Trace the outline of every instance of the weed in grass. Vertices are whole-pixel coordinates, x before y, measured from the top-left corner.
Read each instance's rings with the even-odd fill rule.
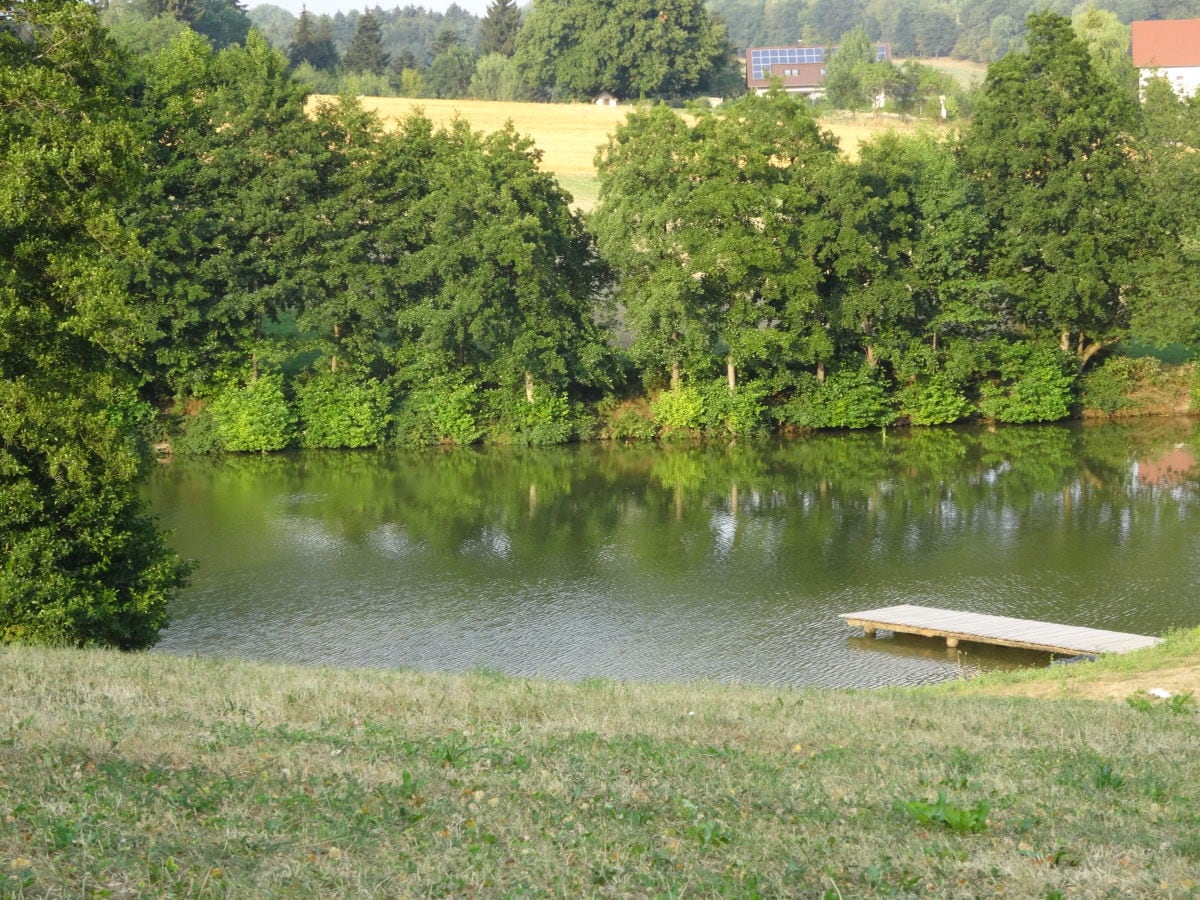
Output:
[[[1124,786],[1125,778],[1114,770],[1110,764],[1102,763],[1097,768],[1092,776],[1091,783],[1098,790],[1116,790]]]
[[[1164,705],[1172,714],[1181,715],[1190,712],[1194,706],[1194,695],[1192,691],[1188,691],[1173,695],[1165,701]]]
[[[969,807],[959,807],[948,802],[945,792],[939,792],[937,801],[932,803],[919,800],[909,801],[900,806],[901,810],[924,825],[937,825],[955,832],[966,833],[977,833],[985,831],[988,826],[987,818],[990,811],[989,801],[983,800]]]
[[[471,749],[464,734],[453,732],[434,744],[433,753],[433,760],[444,767],[457,767],[467,761],[471,753]]]

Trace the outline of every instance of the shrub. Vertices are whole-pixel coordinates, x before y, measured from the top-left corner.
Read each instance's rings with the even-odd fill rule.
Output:
[[[477,442],[483,436],[477,420],[479,400],[477,384],[464,382],[454,375],[446,375],[434,379],[410,392],[400,405],[396,420],[398,444],[414,446],[443,444],[466,445]]]
[[[965,395],[962,382],[943,369],[921,377],[898,392],[899,414],[912,424],[921,426],[948,424],[961,420],[969,415],[973,407]]]
[[[756,382],[742,382],[731,392],[725,379],[720,379],[709,384],[703,393],[704,423],[709,432],[723,432],[737,436],[746,436],[760,432],[764,427],[766,416],[764,401],[768,390]]]
[[[651,441],[656,437],[657,427],[647,402],[643,400],[634,400],[620,401],[615,398],[608,398],[600,404],[598,412],[601,422],[601,433],[604,438],[615,441]]]
[[[325,373],[302,383],[296,389],[297,406],[301,422],[301,444],[307,448],[358,448],[382,445],[388,421],[391,400],[387,385],[378,381],[357,382],[350,374]]]
[[[780,417],[786,424],[815,429],[840,428],[862,428],[890,424],[895,418],[887,393],[875,370],[867,367],[837,371],[821,383],[811,376],[800,384],[797,396],[782,407]]]
[[[265,374],[243,386],[230,386],[216,396],[209,409],[222,450],[237,452],[265,452],[283,449],[291,443],[295,429],[295,417],[284,395],[282,374]]]
[[[651,403],[651,412],[662,436],[670,436],[699,430],[703,425],[705,408],[704,399],[700,392],[694,388],[680,385],[670,390],[661,392]]]
[[[528,401],[522,391],[519,395],[502,389],[492,393],[490,399],[493,421],[492,437],[497,443],[518,444],[529,446],[545,446],[566,443],[576,436],[576,426],[571,405],[566,395],[535,390],[533,402]]]
[[[1069,415],[1076,380],[1073,358],[1055,348],[1037,347],[1024,343],[1001,345],[995,363],[996,377],[981,384],[979,406],[984,415],[999,422],[1016,424],[1064,419]]]

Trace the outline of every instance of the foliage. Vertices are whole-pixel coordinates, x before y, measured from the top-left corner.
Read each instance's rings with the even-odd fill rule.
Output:
[[[784,424],[814,429],[831,428],[863,428],[890,424],[896,416],[877,371],[868,366],[848,368],[834,373],[821,382],[812,377],[803,380],[796,396],[783,405],[778,414]]]
[[[1134,358],[1122,356],[1112,356],[1083,375],[1080,381],[1080,402],[1084,408],[1098,410],[1109,415],[1132,406],[1134,402],[1130,395],[1133,390],[1143,384],[1157,380],[1162,368],[1161,363],[1153,357]]]
[[[1076,382],[1074,367],[1070,356],[1056,349],[1021,343],[1005,343],[996,348],[994,363],[994,375],[980,384],[978,405],[982,414],[999,422],[1022,423],[1060,420],[1069,416]]]
[[[709,78],[723,67],[729,51],[724,25],[710,16],[701,0],[540,0],[533,7],[517,36],[515,55],[525,80],[547,91],[552,98],[589,99],[606,90],[621,98],[663,98],[696,96]]]
[[[602,438],[613,441],[641,442],[654,440],[658,428],[648,404],[643,401],[632,400],[623,400],[613,397],[609,397],[601,401],[597,410],[600,421],[600,433]]]
[[[1132,262],[1143,239],[1145,210],[1141,205],[1133,159],[1134,106],[1132,98],[1094,68],[1087,46],[1075,35],[1069,19],[1046,12],[1028,19],[1028,52],[1011,54],[991,67],[969,128],[964,132],[960,152],[964,166],[979,185],[994,242],[989,254],[990,274],[1003,284],[1003,303],[1013,325],[1058,340],[1063,350],[1074,350],[1082,368],[1097,351],[1121,338],[1128,325],[1128,309],[1122,298],[1133,272]]]
[[[383,444],[389,420],[392,400],[386,384],[380,381],[355,379],[348,372],[318,375],[300,382],[295,389],[301,446],[308,448],[348,448],[377,447]]]
[[[483,436],[478,421],[480,401],[477,384],[463,381],[460,376],[448,374],[436,376],[425,383],[415,387],[402,399],[396,418],[397,442],[402,445],[419,446],[446,444],[465,446],[477,441]]]
[[[129,365],[151,333],[151,318],[123,289],[128,268],[139,258],[135,240],[115,214],[139,171],[134,128],[125,99],[127,62],[103,31],[92,7],[76,3],[27,2],[8,12],[0,32],[0,641],[108,645],[132,650],[155,644],[172,595],[185,583],[188,569],[167,546],[139,497],[138,484],[148,460],[144,409],[135,394]]]
[[[491,392],[488,399],[491,439],[493,443],[529,446],[543,446],[567,443],[577,434],[576,417],[567,396],[563,393],[553,394],[543,390],[535,393],[532,402],[522,394],[501,389]]]
[[[954,832],[979,833],[987,830],[990,805],[988,801],[982,800],[969,807],[960,807],[949,802],[945,792],[939,792],[936,802],[919,801],[908,801],[901,806],[902,810],[922,825],[938,825]]]
[[[910,424],[925,426],[949,424],[962,420],[971,413],[973,406],[965,395],[965,384],[952,373],[943,368],[921,377],[904,386],[897,394],[900,418],[907,419]]]
[[[266,452],[285,449],[295,438],[296,418],[283,392],[283,380],[281,374],[263,374],[243,385],[233,384],[226,387],[213,398],[209,411],[223,450],[234,452]]]
[[[373,13],[368,11],[357,18],[353,35],[342,57],[342,65],[347,71],[380,75],[387,71],[390,58],[383,45],[380,21]]]
[[[328,19],[323,18],[318,21],[304,7],[296,24],[287,52],[288,61],[294,67],[306,63],[315,69],[330,72],[337,68],[340,60],[333,40],[331,27]]]
[[[491,0],[482,23],[479,50],[480,55],[499,54],[506,58],[512,57],[516,48],[516,38],[521,26],[521,13],[515,0]]]
[[[705,386],[702,392],[704,400],[704,418],[706,429],[710,434],[722,434],[734,436],[750,436],[761,432],[766,425],[767,417],[764,401],[768,390],[761,382],[742,381],[734,389],[730,389],[727,380],[719,379]]]
[[[678,385],[669,390],[660,392],[651,402],[650,407],[655,422],[664,436],[670,436],[698,431],[704,422],[705,404],[703,395],[698,389],[682,385]]]

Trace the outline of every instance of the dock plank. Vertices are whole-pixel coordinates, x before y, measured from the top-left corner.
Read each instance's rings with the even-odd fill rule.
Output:
[[[1063,655],[1122,653],[1154,646],[1162,638],[1040,621],[905,604],[839,615],[850,627],[862,627],[870,637],[880,630],[944,638],[950,647],[966,641],[1042,651]]]

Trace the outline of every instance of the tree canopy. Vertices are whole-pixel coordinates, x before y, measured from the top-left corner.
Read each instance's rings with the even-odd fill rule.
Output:
[[[723,23],[713,18],[699,0],[537,0],[517,37],[516,58],[527,81],[563,98],[589,98],[605,90],[623,98],[692,96],[726,65],[731,52]]]

